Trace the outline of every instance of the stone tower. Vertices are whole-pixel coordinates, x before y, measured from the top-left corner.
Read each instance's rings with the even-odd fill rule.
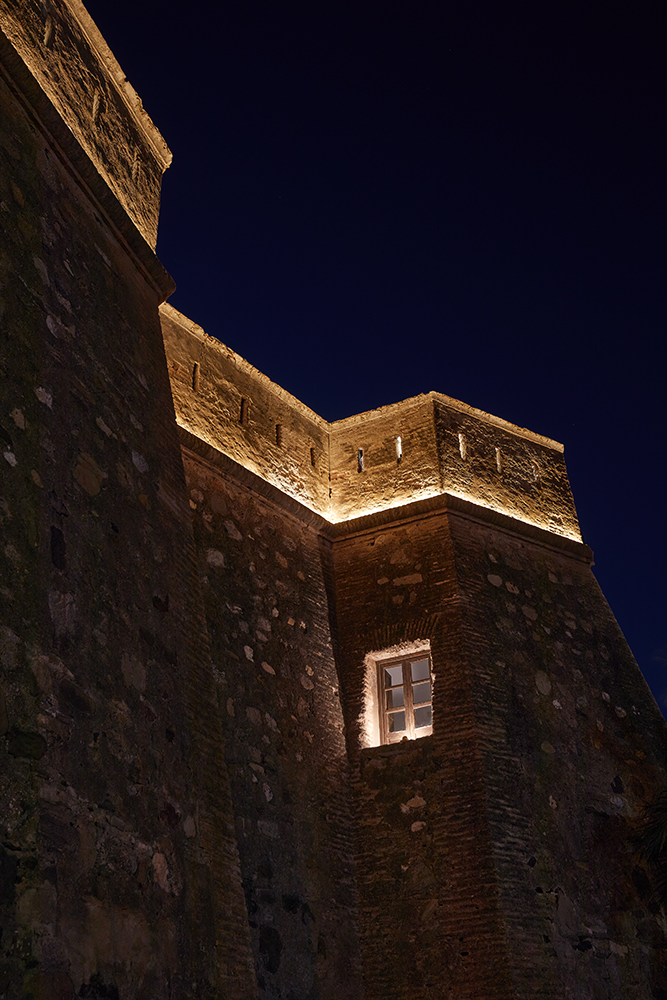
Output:
[[[665,784],[666,726],[591,572],[591,553],[581,539],[560,445],[435,392],[329,424],[166,303],[173,286],[154,254],[161,175],[171,155],[79,1],[0,2],[1,389],[0,714],[0,998],[159,1000],[196,997],[380,1000],[666,997],[665,920],[631,840],[645,806]]]
[[[316,727],[337,719],[339,695],[346,732],[364,982],[368,997],[659,997],[662,916],[647,897],[646,875],[634,856],[630,832],[644,805],[664,783],[665,725],[591,572],[591,551],[582,543],[560,444],[434,392],[329,425],[166,304],[162,322],[198,545],[214,659],[224,666],[231,703],[234,769],[249,749],[254,724],[274,716],[298,767],[334,743]],[[258,897],[272,889],[259,875],[264,847],[252,827],[239,842],[243,877]],[[258,799],[246,771],[230,772],[235,809],[246,816]],[[239,602],[231,606],[222,599],[231,587]],[[288,750],[278,773],[288,775]]]

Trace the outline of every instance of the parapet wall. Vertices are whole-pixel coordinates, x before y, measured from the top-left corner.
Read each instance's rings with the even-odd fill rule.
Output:
[[[159,309],[178,424],[315,512],[325,515],[329,507],[329,427],[325,421],[227,347],[214,339],[166,303]]]
[[[332,522],[339,522],[440,494],[442,490],[433,416],[433,403],[429,393],[335,422],[330,425],[332,503],[328,517]]]
[[[440,394],[434,394],[434,415],[443,491],[579,542],[581,537],[574,501],[570,487],[561,444],[474,409]]]
[[[21,58],[149,245],[154,249],[156,244],[162,174],[171,162],[171,153],[83,5],[77,0],[52,0],[46,5],[36,0],[0,0],[0,13],[4,31]]]
[[[160,309],[178,424],[330,522],[338,523],[442,494],[450,494],[568,538],[582,540],[560,444],[434,391],[330,424],[166,303]]]

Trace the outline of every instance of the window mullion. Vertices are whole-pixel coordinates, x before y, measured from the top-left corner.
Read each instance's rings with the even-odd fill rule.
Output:
[[[378,684],[380,692],[381,706],[381,711],[380,713],[381,719],[382,737],[384,743],[389,742],[389,721],[386,706],[386,699],[387,697],[384,685],[383,674],[383,665],[380,663],[378,670]]]
[[[405,707],[406,711],[406,734],[410,740],[415,738],[414,713],[412,687],[411,669],[410,660],[403,662],[402,666]]]

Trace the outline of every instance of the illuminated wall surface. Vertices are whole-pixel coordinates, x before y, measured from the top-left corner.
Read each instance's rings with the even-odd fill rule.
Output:
[[[435,392],[329,424],[165,303],[174,285],[154,255],[161,174],[171,155],[78,0],[0,4],[0,435],[0,834],[0,997],[9,1000],[252,998],[382,1000],[667,997],[665,917],[653,893],[656,872],[636,853],[634,835],[647,804],[665,785],[667,729],[590,570],[590,551],[581,539],[560,445]],[[381,744],[403,703],[417,737],[426,697],[433,711],[423,737]]]
[[[564,462],[562,445],[435,392],[331,423],[326,422],[228,348],[166,304],[161,313],[178,422],[183,427],[332,523],[336,523],[446,493],[572,539],[582,540]]]

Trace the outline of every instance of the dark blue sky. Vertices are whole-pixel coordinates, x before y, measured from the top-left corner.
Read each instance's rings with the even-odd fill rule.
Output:
[[[585,540],[596,551],[595,573],[664,712],[667,708],[665,384],[667,380],[665,256],[667,152],[665,121],[667,6],[662,2],[406,2],[234,0],[181,7],[176,18],[148,4],[145,15],[131,0],[90,0],[86,5],[175,155],[165,179],[158,253],[178,284],[173,304],[329,420],[435,389],[563,442]]]

